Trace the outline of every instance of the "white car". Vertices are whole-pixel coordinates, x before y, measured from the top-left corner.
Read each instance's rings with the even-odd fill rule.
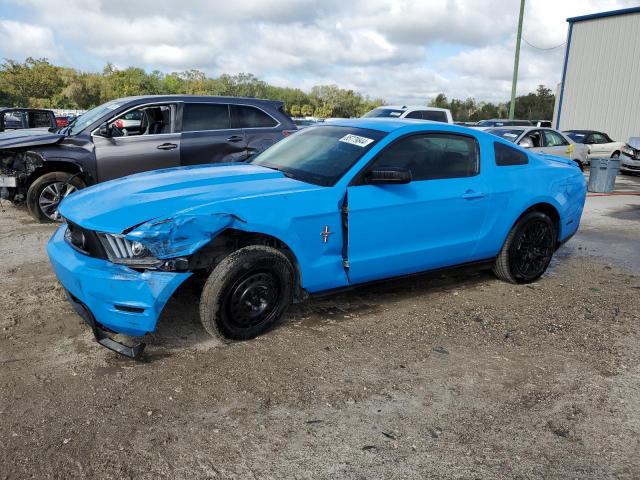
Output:
[[[522,147],[531,149],[533,151],[567,158],[576,162],[581,170],[588,164],[587,155],[587,146],[575,143],[572,139],[560,132],[549,128],[527,127],[514,127],[499,127],[486,130],[489,133],[493,134],[517,144]]]
[[[618,158],[624,146],[624,142],[617,142],[613,140],[605,133],[597,131],[587,130],[567,130],[563,132],[576,143],[586,145],[588,154],[588,159],[595,158]]]
[[[640,137],[631,137],[627,143],[627,144],[622,147],[620,158],[621,159],[620,172],[624,174],[634,173],[635,174],[640,174]]]
[[[365,114],[362,118],[400,118],[426,120],[452,124],[453,120],[450,110],[441,108],[421,106],[382,106],[372,110]]]

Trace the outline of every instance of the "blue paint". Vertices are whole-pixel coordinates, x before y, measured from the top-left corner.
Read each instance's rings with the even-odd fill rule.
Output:
[[[289,178],[281,172],[251,164],[228,164],[168,169],[134,175],[93,186],[66,199],[59,210],[64,217],[86,229],[126,235],[128,239],[142,242],[156,257],[164,259],[193,254],[228,228],[265,234],[277,238],[293,252],[303,288],[311,294],[364,282],[495,257],[514,223],[525,210],[538,202],[554,206],[560,218],[559,237],[562,241],[577,230],[587,190],[581,172],[567,159],[528,153],[529,165],[497,167],[494,158],[494,142],[500,142],[512,148],[520,148],[488,133],[459,126],[431,122],[404,120],[359,119],[328,122],[332,125],[376,130],[387,133],[332,186],[320,186]],[[91,310],[98,322],[117,332],[139,335],[155,330],[157,319],[169,297],[191,274],[148,270],[141,272],[79,253],[65,242],[63,225],[49,242],[48,252],[60,283]],[[359,185],[356,178],[389,144],[407,135],[436,132],[469,136],[477,140],[480,162],[479,173],[470,177],[415,181],[402,185]],[[343,265],[343,221],[341,208],[346,199],[348,206],[348,270]],[[142,314],[118,311],[115,304],[143,308]],[[328,241],[324,244],[322,232],[328,227]]]
[[[640,7],[629,7],[629,8],[613,10],[611,11],[602,12],[567,18],[567,22],[572,23],[589,20],[614,16],[636,13],[640,13]]]
[[[567,41],[563,66],[562,76],[559,99],[558,104],[558,113],[556,119],[556,123],[555,127],[558,131],[560,128],[560,120],[562,108],[566,74],[568,63],[568,59],[570,51],[573,23],[570,23],[568,32]]]

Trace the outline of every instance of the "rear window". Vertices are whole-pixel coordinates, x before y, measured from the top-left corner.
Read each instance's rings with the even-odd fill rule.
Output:
[[[498,142],[494,142],[495,161],[497,166],[511,166],[528,164],[528,156],[523,152]]]
[[[429,110],[420,110],[408,113],[405,118],[414,119],[418,119],[448,123],[448,120],[445,112]]]
[[[268,128],[275,127],[279,124],[274,118],[258,108],[250,106],[238,105],[231,105],[232,115],[232,128]]]
[[[399,118],[405,111],[398,109],[380,108],[376,108],[365,114],[362,118]]]
[[[183,132],[196,131],[201,131],[225,129],[230,128],[229,113],[228,104],[200,103],[186,103],[183,108],[182,129]]]

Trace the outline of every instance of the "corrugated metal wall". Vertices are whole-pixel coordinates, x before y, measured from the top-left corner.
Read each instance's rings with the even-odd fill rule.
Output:
[[[573,26],[559,121],[560,130],[575,129],[591,129],[604,131],[617,140],[625,141],[631,136],[640,136],[640,12],[575,22]]]

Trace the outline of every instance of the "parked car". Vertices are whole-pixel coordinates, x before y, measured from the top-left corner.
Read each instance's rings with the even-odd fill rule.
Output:
[[[354,119],[307,127],[244,163],[168,169],[134,175],[88,188],[64,200],[59,208],[66,221],[48,243],[48,253],[55,272],[76,311],[88,322],[100,344],[126,355],[137,357],[145,344],[123,345],[109,337],[108,330],[138,337],[154,330],[161,311],[177,287],[194,275],[206,280],[200,301],[201,322],[209,333],[237,340],[250,339],[270,329],[282,317],[294,299],[373,281],[461,265],[491,268],[498,277],[512,283],[532,283],[544,273],[556,249],[578,230],[587,188],[579,169],[568,159],[536,154],[492,135],[458,126],[392,119]]]
[[[314,125],[319,122],[318,121],[317,119],[301,118],[292,118],[292,120],[298,129],[306,128],[306,127]]]
[[[32,216],[40,221],[54,221],[58,219],[58,205],[61,199],[86,186],[143,171],[185,165],[241,161],[277,142],[296,127],[282,108],[283,102],[248,98],[177,96],[144,96],[113,100],[84,113],[64,129],[57,132],[40,132],[0,137],[0,191],[3,197],[15,202],[25,201]]]
[[[43,109],[19,108],[2,108],[0,111],[0,132],[4,132],[10,130],[19,130],[34,129],[47,130],[56,128],[55,116],[52,111]],[[0,138],[6,138],[5,136]]]
[[[589,162],[593,158],[602,158],[604,157],[619,158],[625,142],[617,142],[611,139],[606,133],[589,130],[568,130],[563,132],[576,143],[586,145]]]
[[[517,144],[522,147],[530,149],[537,152],[564,157],[575,162],[582,171],[588,163],[586,146],[581,144],[577,144],[566,135],[553,129],[532,127],[501,127],[497,128],[488,129],[487,132],[505,139]]]
[[[496,127],[513,126],[531,126],[534,124],[528,120],[499,119],[489,119],[485,120],[482,120],[476,123],[474,127],[485,129]]]
[[[365,114],[362,118],[401,118],[427,120],[453,124],[453,119],[450,110],[441,108],[418,106],[382,106],[372,110]]]
[[[640,137],[631,137],[627,143],[621,148],[621,159],[620,172],[624,174],[640,174]]]

